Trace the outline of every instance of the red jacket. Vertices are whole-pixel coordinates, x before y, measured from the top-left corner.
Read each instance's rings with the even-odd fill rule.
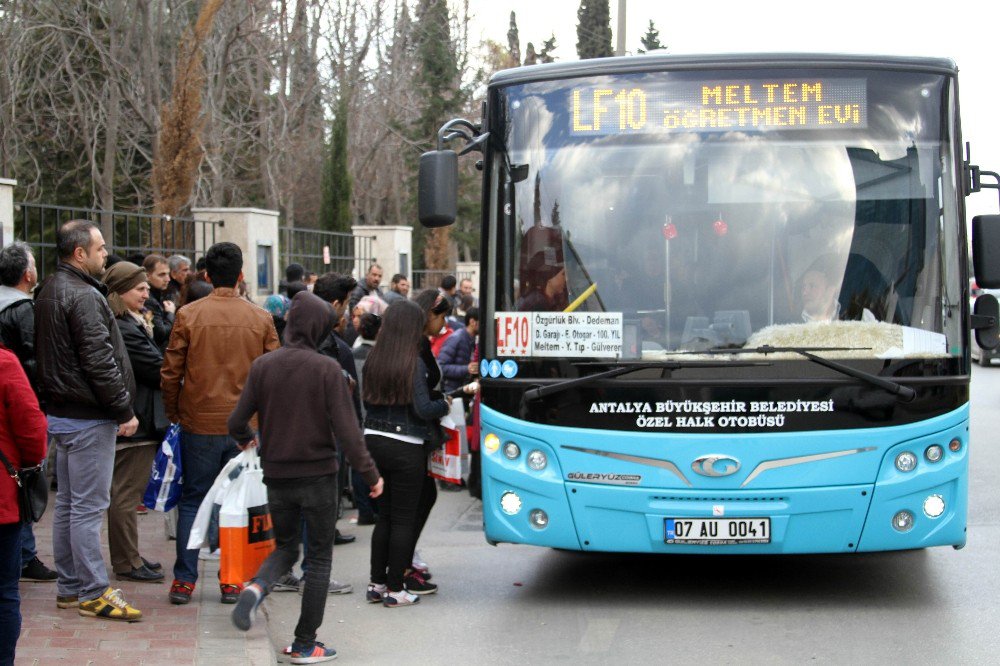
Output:
[[[46,457],[47,439],[47,422],[21,365],[14,353],[0,346],[0,449],[15,469],[36,465]],[[0,462],[0,524],[18,523],[20,519],[16,484]]]

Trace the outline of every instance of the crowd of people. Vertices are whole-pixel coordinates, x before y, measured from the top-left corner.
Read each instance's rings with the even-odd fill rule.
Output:
[[[155,452],[170,424],[179,424],[184,479],[176,516],[176,554],[168,596],[171,604],[189,604],[198,581],[199,550],[186,548],[198,508],[225,464],[247,447],[259,450],[277,547],[246,585],[220,584],[220,602],[234,604],[232,619],[238,629],[249,630],[261,601],[272,591],[299,590],[302,594],[301,614],[289,652],[292,663],[313,663],[335,657],[335,651],[317,640],[327,594],[347,594],[353,589],[331,577],[332,546],[355,541],[337,529],[338,504],[349,495],[358,511],[356,524],[374,526],[366,601],[394,608],[409,606],[438,589],[415,547],[437,497],[438,485],[428,474],[428,454],[443,441],[440,419],[449,413],[454,396],[465,394],[475,404],[478,320],[471,281],[450,277],[411,298],[407,276],[393,275],[388,290],[382,291],[382,267],[373,263],[360,281],[333,272],[318,276],[295,264],[288,265],[281,289],[258,308],[246,295],[241,248],[231,243],[215,243],[197,263],[180,255],[110,256],[98,226],[74,219],[57,230],[58,267],[40,286],[31,248],[22,242],[0,248],[0,450],[18,468],[48,459],[54,471],[53,542],[54,572],[39,559],[31,522],[21,522],[13,478],[0,477],[0,663],[12,662],[20,625],[18,581],[55,581],[57,607],[95,618],[138,622],[143,615],[109,579],[155,584],[165,579],[164,565],[142,557],[137,518]],[[101,552],[104,519],[112,568],[109,573]],[[479,496],[474,474],[469,480],[469,493]],[[302,550],[302,577],[293,574]]]

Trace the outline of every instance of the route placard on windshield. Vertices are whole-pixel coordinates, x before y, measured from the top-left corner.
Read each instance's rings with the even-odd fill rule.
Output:
[[[498,357],[580,357],[617,358],[623,356],[623,313],[592,312],[497,312],[495,316]]]

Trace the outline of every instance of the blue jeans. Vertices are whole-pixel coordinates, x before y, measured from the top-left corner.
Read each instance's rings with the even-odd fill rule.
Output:
[[[21,523],[0,524],[0,666],[7,666],[13,664],[16,644],[21,627],[20,600],[18,584],[20,573]]]
[[[174,578],[180,581],[193,584],[198,580],[198,549],[188,549],[187,545],[194,519],[201,504],[225,464],[240,452],[236,444],[228,435],[201,435],[181,430],[181,455],[183,479],[181,497],[178,504],[176,551],[177,555],[174,567]]]
[[[307,539],[303,565],[304,588],[299,619],[295,631],[295,642],[300,645],[309,645],[315,642],[317,631],[323,620],[330,576],[337,512],[337,484],[334,475],[300,479],[296,483],[282,482],[268,484],[268,501],[274,529],[276,548],[261,565],[254,579],[267,593],[278,579],[289,571],[298,559],[300,543]]]
[[[33,531],[33,523],[29,522],[21,523],[21,564],[22,568],[28,564],[37,554],[37,547],[35,537]]]
[[[101,549],[101,530],[105,514],[110,502],[110,486],[114,462],[117,425],[112,422],[107,422],[72,433],[50,434],[57,449],[57,472],[58,488],[53,520],[53,554],[58,575],[57,596],[77,596],[81,602],[93,600],[102,595],[109,586],[107,570]]]

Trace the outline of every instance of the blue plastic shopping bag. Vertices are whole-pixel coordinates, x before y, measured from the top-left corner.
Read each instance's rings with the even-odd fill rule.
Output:
[[[175,507],[181,497],[182,473],[180,438],[180,424],[173,424],[169,428],[154,459],[148,484],[143,499],[143,503],[147,508],[165,512]]]

